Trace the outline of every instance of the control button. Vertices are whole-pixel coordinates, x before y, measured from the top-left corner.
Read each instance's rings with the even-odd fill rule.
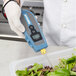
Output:
[[[67,0],[64,0],[64,2],[67,2]]]
[[[32,30],[32,33],[36,33],[36,30]]]
[[[34,29],[34,26],[32,25],[28,27],[32,30]]]

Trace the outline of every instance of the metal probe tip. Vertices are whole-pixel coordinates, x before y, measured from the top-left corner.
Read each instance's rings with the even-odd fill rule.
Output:
[[[52,68],[53,66],[47,55],[46,50],[47,49],[42,49],[41,52],[42,56],[43,54],[45,58],[48,62],[50,66],[51,65]]]
[[[46,49],[42,49],[41,52],[42,55],[46,54]]]

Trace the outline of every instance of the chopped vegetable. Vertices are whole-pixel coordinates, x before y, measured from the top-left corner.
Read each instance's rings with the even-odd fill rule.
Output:
[[[43,68],[43,65],[41,63],[40,65],[36,63],[35,63],[31,69],[29,69],[30,73],[31,71],[38,72],[36,71]]]
[[[52,69],[52,67],[46,66],[44,68],[42,64],[40,64],[36,63],[32,66],[27,67],[25,70],[17,70],[16,73],[17,76],[47,76],[47,75]]]
[[[60,59],[60,61],[58,65],[57,65],[53,68],[49,66],[44,66],[41,64],[35,63],[35,64],[30,66],[26,68],[24,69],[26,70],[17,70],[16,73],[17,76],[76,76],[76,57],[74,54],[73,56],[67,59],[62,58],[64,59]]]
[[[62,68],[58,69],[53,72],[48,73],[48,75],[46,76],[70,76],[70,72],[66,69],[65,68]]]

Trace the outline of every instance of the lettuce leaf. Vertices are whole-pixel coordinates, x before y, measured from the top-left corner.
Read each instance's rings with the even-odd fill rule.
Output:
[[[61,68],[59,69],[58,69],[53,72],[48,73],[47,76],[70,76],[70,72],[66,69],[65,68]]]

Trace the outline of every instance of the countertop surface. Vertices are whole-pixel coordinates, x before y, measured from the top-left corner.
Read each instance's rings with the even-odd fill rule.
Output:
[[[30,48],[26,42],[10,41],[6,40],[0,40],[0,76],[10,76],[9,64],[14,61],[21,59],[28,58],[29,57],[33,57],[41,54],[39,53],[41,52],[35,53],[32,48]],[[51,46],[50,45],[47,49],[48,54],[49,52],[53,52],[56,51],[56,52],[60,50],[67,49],[67,47]]]

